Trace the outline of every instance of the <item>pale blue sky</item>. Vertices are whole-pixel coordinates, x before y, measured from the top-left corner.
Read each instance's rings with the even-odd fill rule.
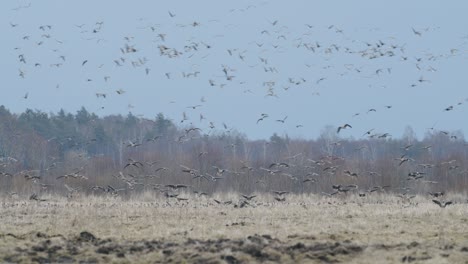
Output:
[[[223,122],[253,139],[270,137],[273,133],[304,138],[316,138],[326,125],[338,126],[348,122],[354,128],[341,131],[340,136],[358,138],[369,129],[399,137],[407,125],[411,125],[419,136],[436,123],[436,129],[468,131],[467,115],[468,111],[468,77],[466,73],[468,58],[468,20],[465,15],[468,5],[466,1],[375,1],[89,1],[44,1],[32,1],[29,7],[12,10],[20,6],[28,6],[29,1],[0,1],[0,29],[2,33],[0,69],[3,74],[0,103],[14,112],[21,112],[27,108],[56,112],[61,108],[73,113],[82,106],[100,115],[132,113],[150,118],[161,112],[179,123],[184,111],[192,124],[208,134],[210,121],[220,130]],[[158,45],[174,48],[184,53],[176,58],[160,57]],[[369,59],[371,52],[365,50],[375,47],[380,40],[385,44],[373,53],[392,51],[395,55]],[[274,82],[273,91],[278,97],[266,96],[268,89],[264,82]],[[138,52],[122,54],[120,50],[127,44],[135,47]],[[146,63],[139,67],[133,67],[131,61],[145,58]],[[222,64],[231,69],[227,74],[234,76],[232,81],[226,80]],[[199,72],[196,77],[184,78],[183,73]],[[122,56],[126,59],[121,68],[115,64]],[[197,51],[183,49],[197,42]],[[103,24],[96,34],[92,32],[101,20]],[[270,116],[256,124],[262,113]],[[40,25],[51,25],[52,29],[40,30]],[[106,99],[96,97],[96,93],[106,93]],[[447,112],[442,111],[452,104],[455,110]],[[297,85],[289,83],[289,78],[302,83]],[[207,119],[199,122],[200,112]],[[288,116],[284,124],[276,121]],[[19,62],[21,53],[27,63]],[[265,72],[264,68],[272,68],[275,72]],[[20,69],[25,73],[24,79],[19,76]],[[202,104],[194,110],[186,107]],[[371,107],[378,111],[366,114]],[[120,89],[126,92],[120,95],[115,92]],[[165,41],[160,40],[159,34],[164,34]],[[315,47],[315,53],[305,47]],[[422,35],[413,34],[413,28]],[[168,11],[176,15],[170,18]],[[259,59],[267,59],[268,65]]]

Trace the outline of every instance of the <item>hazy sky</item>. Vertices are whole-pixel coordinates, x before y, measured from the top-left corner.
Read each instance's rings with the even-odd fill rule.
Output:
[[[181,125],[201,127],[204,133],[210,132],[209,121],[220,131],[224,124],[246,134],[250,139],[267,138],[274,133],[304,138],[316,138],[326,125],[338,126],[348,123],[353,127],[340,132],[340,136],[359,138],[368,129],[400,137],[406,125],[411,125],[420,138],[430,126],[440,130],[468,132],[466,118],[468,111],[468,73],[468,20],[466,16],[468,2],[463,1],[303,1],[58,1],[0,1],[0,29],[2,33],[0,68],[2,79],[0,103],[14,112],[21,112],[28,108],[56,112],[61,108],[73,113],[83,106],[99,115],[131,113],[153,119],[160,111],[179,124],[185,111],[188,120]],[[161,46],[166,47],[173,56],[160,55]],[[265,119],[257,123],[262,114],[269,114]],[[452,105],[453,111],[443,110]],[[276,121],[287,117],[283,123]],[[202,105],[194,109],[188,106]]]

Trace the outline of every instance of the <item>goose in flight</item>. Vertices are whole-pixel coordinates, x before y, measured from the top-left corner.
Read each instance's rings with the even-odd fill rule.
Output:
[[[129,157],[128,162],[124,167],[124,169],[130,166],[135,166],[133,167],[139,168],[144,166],[143,163],[134,160],[130,158]]]
[[[272,22],[270,21],[269,21],[272,26],[275,26],[278,22],[278,20],[276,20]]]
[[[280,163],[273,163],[269,165],[268,169],[272,169],[271,168],[276,166],[279,167],[284,167],[289,168],[290,166],[289,164],[282,162]]]
[[[352,126],[348,124],[344,124],[344,125],[338,127],[337,132],[338,134],[342,129],[351,128],[352,128]]]
[[[39,176],[32,175],[26,174],[25,174],[24,177],[26,180],[39,180],[42,178]]]
[[[261,121],[262,121],[270,115],[263,113],[262,113],[260,118],[257,120],[257,124]]]
[[[313,178],[307,178],[305,179],[301,182],[306,183],[308,182],[315,183],[317,182],[317,179]]]
[[[249,201],[256,197],[256,195],[246,195],[242,194],[241,196],[247,200]]]
[[[123,143],[126,144],[126,147],[136,147],[141,146],[141,143],[134,141],[136,142],[133,142],[129,140],[128,143]]]
[[[192,175],[196,175],[196,172],[198,172],[198,170],[192,169],[186,166],[182,165],[179,166],[182,168],[182,172],[191,174]]]
[[[19,76],[24,79],[25,77],[25,72],[23,70],[19,69]]]
[[[165,171],[170,170],[168,168],[164,167],[160,167],[156,169],[155,172],[155,173],[161,171]]]
[[[155,142],[162,136],[158,135],[156,136],[155,136],[151,138],[146,139],[147,142],[151,142],[149,141],[154,142]]]
[[[212,166],[216,171],[216,175],[218,176],[222,176],[225,171],[226,173],[226,170],[224,169],[222,169],[216,166]]]
[[[279,196],[280,196],[290,193],[287,191],[272,191],[272,193],[274,193]]]
[[[409,172],[408,175],[410,177],[417,177],[421,175],[425,175],[427,173],[423,172],[415,171],[413,172]]]
[[[388,133],[386,133],[379,135],[378,138],[386,138],[392,136]]]
[[[330,196],[330,197],[339,193],[339,191],[335,191],[331,193],[322,192],[323,195]]]
[[[286,197],[274,197],[275,200],[279,202],[285,202],[286,201]]]
[[[176,197],[180,194],[175,194],[167,192],[164,192],[166,198],[178,198]]]
[[[79,178],[87,180],[86,179],[88,178],[86,177],[85,176],[80,174],[81,170],[71,173],[65,174],[57,177],[56,179],[66,178],[64,179],[72,178],[77,179]]]
[[[375,129],[371,129],[367,131],[363,134],[363,136],[367,135],[371,135],[372,131],[376,130]]]
[[[386,188],[387,188],[391,187],[388,185],[384,185],[386,186],[374,186],[367,191],[370,193],[378,191],[383,191],[385,187]]]
[[[421,32],[416,30],[413,28],[412,29],[413,33],[416,35],[421,37],[422,35],[422,33]]]
[[[201,105],[196,105],[192,106],[188,106],[187,108],[192,108],[194,110],[197,108],[203,106]]]
[[[352,172],[348,170],[347,170],[343,172],[349,176],[354,177],[358,177],[358,174],[356,172]]]
[[[278,173],[282,171],[278,170],[272,170],[261,167],[260,168],[260,169],[266,171],[270,174],[272,175]]]
[[[216,182],[218,180],[224,179],[224,177],[216,176],[210,175],[212,174],[205,173],[206,176],[202,175],[199,177],[208,178],[205,176],[211,177],[209,178],[207,179],[210,180],[214,182]]]
[[[185,189],[189,187],[188,185],[180,184],[168,184],[164,186],[170,188],[175,189]]]
[[[446,193],[442,192],[429,192],[429,196],[430,195],[435,198],[437,198],[442,196]]]
[[[34,193],[28,198],[31,200],[40,201],[38,202],[45,201],[47,200],[39,198],[37,194],[35,193]]]
[[[454,109],[454,107],[452,106],[450,106],[446,108],[445,107],[444,111],[450,111]]]
[[[278,122],[285,123],[285,122],[288,117],[289,116],[286,116],[282,119],[275,120]]]
[[[186,134],[188,134],[192,131],[201,131],[201,129],[200,128],[192,127],[194,128],[185,129]]]
[[[400,166],[404,163],[409,161],[413,161],[413,159],[409,158],[406,157],[406,154],[402,155],[400,158],[396,158],[393,160],[397,160],[400,161],[399,166]]]
[[[358,186],[353,184],[352,185],[342,186],[340,185],[338,189],[337,188],[338,192],[340,192],[346,193],[352,190],[358,189]]]
[[[454,203],[451,201],[438,201],[440,200],[433,199],[432,201],[436,204],[440,206],[441,208],[445,208],[448,205],[450,205]]]
[[[400,148],[404,150],[407,151],[414,145],[410,144],[408,145],[407,145],[403,147]]]

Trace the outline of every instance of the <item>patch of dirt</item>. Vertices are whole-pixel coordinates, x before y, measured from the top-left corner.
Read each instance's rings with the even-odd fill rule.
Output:
[[[84,231],[74,237],[68,238],[61,236],[48,236],[42,233],[30,234],[22,236],[0,235],[0,241],[5,239],[6,237],[17,240],[14,250],[2,251],[0,261],[17,263],[24,262],[50,263],[54,262],[67,263],[79,262],[96,263],[112,261],[131,262],[138,260],[165,263],[186,261],[192,263],[227,263],[231,264],[240,263],[263,262],[298,262],[306,260],[316,260],[323,263],[332,263],[345,262],[360,254],[364,248],[349,242],[341,242],[319,243],[312,240],[308,243],[291,241],[284,242],[267,235],[255,235],[242,239],[222,239],[210,240],[188,239],[181,243],[166,241],[148,240],[130,241],[111,239],[102,239],[86,231]]]
[[[442,259],[451,260],[455,254],[468,256],[468,247],[453,245],[435,248],[433,245],[414,242],[391,244],[362,245],[347,239],[340,240],[335,237],[331,239],[319,239],[313,236],[290,235],[285,242],[267,235],[254,235],[241,239],[229,239],[225,238],[204,240],[188,238],[182,242],[176,242],[164,240],[122,240],[110,238],[100,238],[86,230],[74,236],[66,237],[59,235],[50,236],[43,233],[31,233],[23,235],[0,234],[0,262],[27,263],[33,262],[40,263],[102,263],[106,262],[131,263],[137,262],[142,263],[226,263],[230,264],[245,263],[338,263],[374,263],[364,260],[371,260],[376,257],[382,262],[392,263],[397,262],[404,263],[423,262],[438,263]]]

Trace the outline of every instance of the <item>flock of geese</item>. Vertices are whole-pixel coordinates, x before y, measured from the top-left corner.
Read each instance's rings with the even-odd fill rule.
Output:
[[[139,187],[154,189],[169,200],[173,199],[180,203],[194,198],[187,194],[193,193],[198,198],[209,198],[211,194],[196,189],[197,182],[204,181],[215,184],[245,172],[263,171],[270,175],[280,177],[286,176],[292,181],[299,183],[303,186],[317,183],[324,175],[329,177],[340,172],[351,179],[358,179],[363,176],[361,172],[357,172],[346,169],[340,169],[340,165],[333,165],[331,160],[341,158],[335,155],[317,160],[307,159],[312,166],[305,166],[308,171],[315,169],[323,175],[311,171],[304,177],[295,176],[293,172],[287,173],[288,169],[300,166],[294,162],[296,157],[290,157],[288,162],[273,162],[266,168],[262,167],[258,168],[251,167],[245,164],[239,169],[243,172],[236,172],[214,166],[209,169],[212,173],[205,172],[183,165],[179,165],[180,173],[187,175],[191,184],[174,183],[170,184],[163,184],[145,181],[150,178],[159,179],[158,173],[172,170],[171,168],[159,166],[157,161],[141,161],[129,159],[115,178],[126,187],[117,188],[109,184],[104,186],[93,185],[87,190],[81,187],[73,187],[68,184],[75,182],[90,182],[83,167],[56,177],[57,184],[43,183],[44,178],[38,175],[38,170],[22,171],[14,175],[4,172],[0,172],[0,176],[5,178],[22,177],[45,190],[58,186],[63,185],[67,191],[69,199],[83,193],[105,194],[113,196],[128,193],[133,190],[143,190]],[[408,202],[417,196],[408,194],[408,191],[413,189],[408,186],[401,188],[388,185],[371,187],[366,190],[355,184],[333,184],[331,193],[321,192],[322,195],[330,197],[337,195],[346,195],[352,193],[364,198],[376,192],[397,192],[397,196]],[[257,194],[240,194],[238,203],[232,200],[222,201],[212,197],[212,201],[219,205],[232,205],[237,208],[249,206],[255,207]],[[444,200],[445,191],[435,191],[426,193],[432,198],[432,202],[443,208],[454,203],[450,200]],[[439,183],[423,179],[427,172],[421,171],[410,171],[407,176],[407,181],[434,185]],[[280,190],[270,190],[274,200],[279,203],[287,202],[287,195],[292,191]],[[0,167],[5,167],[18,161],[10,157],[7,159],[3,158],[0,163]],[[448,170],[455,170],[459,167],[454,165],[456,159],[440,164],[444,166],[449,165]],[[36,192],[30,196],[30,200],[45,201]],[[58,167],[54,162],[45,170],[51,172]],[[419,164],[418,167],[433,168],[434,164]],[[150,168],[155,174],[147,174],[143,172],[145,168]],[[369,171],[368,175],[376,176],[380,173]],[[255,184],[266,184],[260,178]],[[403,166],[403,162],[397,159],[398,166]],[[408,149],[412,146],[406,146],[402,149]],[[10,193],[11,197],[18,193]],[[398,192],[400,188],[404,192]]]
[[[20,79],[28,78],[29,73],[53,74],[57,71],[77,71],[86,73],[77,86],[90,88],[85,93],[94,94],[97,100],[92,105],[100,105],[94,111],[104,110],[111,104],[120,104],[126,99],[120,98],[132,94],[148,93],[138,88],[124,88],[117,80],[123,75],[133,79],[135,72],[141,72],[138,83],[144,78],[149,78],[143,83],[174,83],[173,87],[189,85],[199,87],[201,93],[213,94],[209,87],[240,89],[246,98],[253,96],[260,99],[276,98],[280,100],[298,91],[309,91],[305,94],[311,97],[326,94],[329,87],[325,84],[333,80],[350,78],[370,81],[369,85],[373,86],[393,78],[395,64],[407,68],[414,67],[417,75],[407,88],[428,85],[432,82],[425,76],[439,73],[434,65],[443,60],[449,60],[462,55],[459,45],[443,54],[424,52],[410,54],[406,43],[400,44],[395,37],[372,40],[353,39],[351,33],[335,24],[322,28],[306,23],[301,28],[289,27],[285,21],[271,20],[259,31],[257,39],[249,40],[239,47],[225,47],[222,38],[229,40],[229,31],[237,25],[225,24],[221,33],[212,38],[201,38],[203,32],[219,26],[224,21],[217,19],[180,23],[187,20],[170,9],[159,24],[144,18],[139,19],[135,32],[121,35],[121,42],[105,38],[109,25],[104,21],[70,25],[69,36],[56,35],[56,24],[39,24],[35,32],[25,33],[20,22],[12,21],[10,25],[19,45],[13,48],[17,55],[18,73]],[[218,120],[210,121],[208,109],[213,109],[208,96],[201,94],[199,102],[184,106],[173,100],[166,101],[181,111],[180,124],[198,126],[207,134],[216,128],[230,131],[233,127],[226,125],[231,121],[217,125]],[[85,45],[94,45],[103,52],[109,52],[114,58],[107,61],[84,57],[80,59],[64,52],[77,39]],[[273,117],[273,123],[284,129],[294,128],[303,129],[306,125],[296,113]],[[284,69],[277,57],[284,54],[297,54],[315,63],[298,63],[291,66],[296,70]],[[408,27],[416,41],[439,29]],[[258,3],[242,9],[232,9],[229,13],[248,13],[261,8],[268,3]],[[263,113],[247,123],[265,124],[273,114]],[[354,120],[367,114],[378,113],[381,109],[370,106],[366,111],[353,113]],[[330,62],[337,58],[345,58],[353,63],[335,65]],[[31,101],[34,91],[27,87],[23,99]],[[445,111],[452,111],[467,100],[462,98],[456,105],[446,106]],[[57,83],[55,92],[68,87],[69,83]],[[321,34],[332,34],[331,38],[322,41],[316,37]],[[128,99],[128,110],[133,111],[139,107]],[[21,12],[35,7],[26,5],[12,12]],[[204,71],[206,64],[221,64],[209,69],[212,73]],[[338,127],[338,131],[352,127],[352,122]],[[288,105],[282,106],[278,104],[278,108],[287,112]],[[392,109],[392,105],[383,105],[383,109]],[[383,132],[376,136],[383,136],[387,133]],[[175,73],[176,68],[184,70]],[[149,47],[146,40],[151,40]],[[44,62],[38,59],[46,58]]]
[[[350,39],[350,33],[335,24],[322,28],[305,23],[302,30],[293,29],[279,20],[273,20],[260,30],[256,39],[250,40],[242,47],[221,47],[216,39],[229,34],[230,25],[224,25],[225,34],[209,39],[199,39],[197,31],[215,24],[223,24],[220,20],[194,21],[188,23],[171,9],[161,21],[188,35],[196,35],[178,43],[173,39],[180,39],[166,25],[154,23],[144,19],[139,19],[138,36],[124,35],[120,44],[106,39],[104,32],[111,26],[104,21],[71,25],[69,34],[76,34],[83,42],[92,43],[98,48],[115,51],[113,59],[99,62],[97,58],[85,57],[78,59],[65,51],[70,42],[66,36],[55,35],[55,24],[38,24],[35,32],[24,33],[21,21],[10,21],[12,31],[18,39],[18,46],[12,47],[16,54],[19,79],[28,79],[31,72],[56,71],[60,69],[80,69],[85,75],[79,85],[86,87],[120,87],[112,79],[119,79],[125,71],[139,72],[142,78],[154,76],[155,80],[174,81],[177,87],[183,79],[189,82],[201,81],[207,87],[222,90],[227,88],[238,89],[246,96],[259,95],[265,100],[272,98],[280,99],[293,90],[308,90],[311,97],[327,93],[320,87],[334,79],[351,77],[371,80],[375,83],[392,75],[396,63],[410,65],[418,72],[412,82],[407,84],[408,88],[427,85],[432,81],[426,77],[439,71],[433,65],[439,60],[448,60],[461,54],[459,48],[454,48],[443,54],[423,53],[409,54],[404,43],[400,44],[393,38],[382,38],[373,41]],[[175,121],[185,128],[185,136],[179,137],[178,142],[190,141],[190,133],[209,134],[217,129],[229,133],[233,128],[224,122],[218,126],[215,121],[211,121],[203,110],[209,102],[206,95],[201,94],[199,102],[182,106],[181,119]],[[298,65],[297,75],[287,76],[282,72],[290,72],[277,62],[277,55],[297,53],[313,59],[318,59],[319,63]],[[124,97],[135,92],[129,88],[99,88],[92,91],[100,105],[99,110],[105,109],[106,101],[112,101],[114,97]],[[212,173],[201,173],[195,169],[180,164],[180,171],[198,180],[221,181],[229,171],[215,166]],[[137,181],[124,172],[130,169],[138,170],[151,165],[130,158],[116,177],[130,186],[139,185]],[[259,127],[271,118],[279,125],[290,125],[292,115],[274,116],[268,112],[248,118]],[[183,184],[156,185],[167,197],[182,201],[187,199],[179,196],[179,191],[191,187]],[[292,166],[286,162],[276,162],[267,167],[257,168],[273,176]],[[382,139],[391,137],[390,133],[364,127],[363,137]],[[420,40],[437,28],[418,28],[409,26],[407,30]],[[354,192],[358,185],[332,185],[333,192],[326,195]],[[80,169],[57,177],[57,180],[76,179],[87,180]],[[377,107],[370,107],[365,110],[349,116],[353,121],[360,116],[378,114],[381,110]],[[336,173],[338,168],[329,164],[325,160],[313,161],[318,166],[323,166],[323,173]],[[327,32],[337,39],[336,43],[317,39],[314,30]],[[93,186],[92,190],[115,194],[125,190],[109,186]],[[233,10],[228,13],[243,13],[258,9],[267,2]],[[356,62],[337,66],[331,63],[335,57],[353,58]],[[226,57],[226,62],[216,66],[211,73],[204,72],[201,64],[213,64]],[[351,121],[337,127],[336,134],[342,134],[344,130],[358,129]],[[463,105],[468,99],[461,99],[440,111],[449,112]],[[277,202],[285,202],[287,191],[272,191]],[[413,160],[405,154],[395,159],[400,167]],[[243,194],[241,207],[251,204],[256,196]],[[390,186],[376,186],[365,192],[359,192],[360,197],[369,193],[384,190]],[[131,148],[137,148],[145,142],[130,139],[124,146]],[[434,197],[434,203],[444,208],[453,202],[439,200],[440,194]],[[417,180],[423,178],[423,172],[408,173],[408,179]],[[35,6],[29,4],[16,7],[12,12],[21,12]],[[260,83],[253,83],[242,76],[251,72]],[[152,40],[151,47],[139,42],[140,35]],[[344,174],[352,178],[360,176],[356,171],[344,170]],[[23,173],[26,180],[39,181],[38,176]],[[22,99],[30,101],[33,91],[28,89]],[[305,121],[292,124],[297,130],[306,126]],[[302,183],[312,183],[317,180],[310,174]],[[153,61],[174,65],[167,70]],[[376,68],[374,61],[389,62],[389,66],[382,64]],[[382,105],[383,110],[393,110],[393,105]],[[67,84],[58,83],[55,89],[63,89]],[[155,172],[166,171],[170,168],[158,167]],[[150,143],[158,140],[158,136],[146,140]],[[65,185],[70,192],[76,191],[71,186]],[[40,200],[36,193],[30,199]],[[113,76],[111,72],[119,72],[121,76]],[[128,103],[128,111],[136,107]],[[447,131],[440,131],[448,136],[453,136]],[[200,196],[207,195],[202,192],[196,192]],[[254,169],[247,166],[242,170]],[[2,176],[12,176],[3,172]],[[176,73],[177,68],[184,70]],[[38,52],[46,56],[37,56]],[[171,100],[168,104],[177,104]],[[219,204],[226,202],[215,200]],[[412,147],[406,146],[404,151]]]

